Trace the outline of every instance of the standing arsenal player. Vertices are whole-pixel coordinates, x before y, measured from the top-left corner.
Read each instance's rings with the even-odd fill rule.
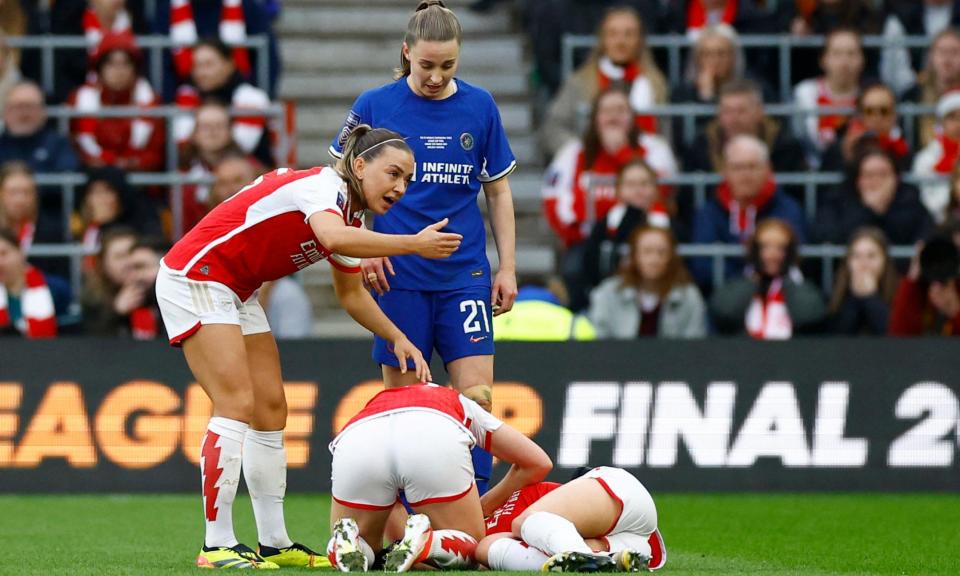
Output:
[[[415,163],[411,150],[396,132],[359,125],[347,138],[343,157],[334,168],[321,167],[300,171],[281,169],[262,176],[212,211],[164,256],[157,282],[158,301],[171,344],[182,347],[191,371],[213,402],[213,413],[202,444],[201,465],[206,534],[196,565],[203,567],[238,567],[317,566],[323,558],[287,536],[282,506],[286,483],[286,457],[283,445],[286,409],[278,351],[256,292],[262,283],[285,276],[326,258],[333,268],[334,286],[340,303],[354,319],[386,341],[405,372],[408,358],[418,379],[430,378],[428,364],[407,337],[385,316],[361,284],[358,258],[412,253],[425,258],[447,258],[459,248],[461,235],[441,232],[447,220],[430,224],[414,235],[388,235],[365,230],[362,219],[365,209],[383,215],[404,196]],[[239,543],[234,535],[231,510],[242,468],[252,498],[259,537],[259,554]]]

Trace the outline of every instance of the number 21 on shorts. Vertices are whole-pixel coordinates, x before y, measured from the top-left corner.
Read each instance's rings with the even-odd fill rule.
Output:
[[[466,314],[463,324],[463,330],[465,334],[470,334],[480,332],[490,333],[490,325],[489,317],[487,313],[486,303],[482,300],[462,300],[459,305],[460,312]],[[481,329],[481,319],[478,319],[478,314],[482,319],[483,326]]]

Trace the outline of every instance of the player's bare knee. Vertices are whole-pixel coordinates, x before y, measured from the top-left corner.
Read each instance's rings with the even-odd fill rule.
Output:
[[[469,385],[466,387],[460,389],[462,394],[475,402],[487,411],[492,411],[492,389],[490,385],[486,384],[479,384],[477,385]]]

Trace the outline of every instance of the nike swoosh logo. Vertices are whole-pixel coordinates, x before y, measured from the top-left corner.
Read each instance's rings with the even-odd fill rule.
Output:
[[[486,339],[488,337],[486,336],[479,337],[473,336],[470,337],[470,342],[473,343],[477,343]]]

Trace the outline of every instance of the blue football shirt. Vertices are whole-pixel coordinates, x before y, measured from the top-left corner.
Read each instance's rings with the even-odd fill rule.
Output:
[[[444,100],[431,100],[415,95],[403,78],[393,83],[364,92],[355,102],[340,134],[331,145],[330,153],[339,158],[348,133],[359,124],[368,124],[376,128],[385,128],[401,133],[414,152],[416,161],[415,174],[404,198],[382,216],[375,217],[374,231],[397,234],[414,234],[430,224],[449,217],[449,225],[443,230],[464,235],[459,250],[447,260],[429,260],[413,254],[391,258],[397,276],[389,278],[392,288],[436,291],[451,290],[477,285],[491,285],[490,267],[486,257],[486,236],[483,218],[476,200],[482,184],[504,177],[515,168],[516,162],[509,145],[495,101],[488,91],[455,78],[457,92]]]

